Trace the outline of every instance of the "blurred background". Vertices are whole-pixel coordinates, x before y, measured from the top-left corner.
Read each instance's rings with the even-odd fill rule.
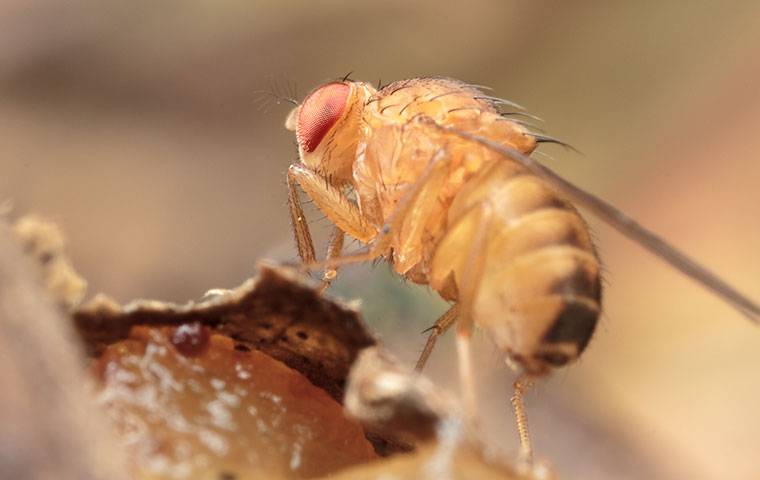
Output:
[[[546,161],[569,179],[611,201],[755,297],[760,298],[760,12],[758,2],[625,2],[538,2],[507,1],[429,2],[138,0],[3,0],[0,4],[0,201],[13,200],[12,217],[33,211],[58,221],[67,235],[75,265],[89,281],[91,293],[103,291],[122,301],[144,296],[185,302],[214,287],[233,287],[254,273],[257,259],[295,260],[286,204],[285,170],[298,157],[292,134],[282,127],[290,105],[260,106],[258,89],[286,92],[295,84],[299,100],[314,86],[352,71],[355,79],[386,82],[413,76],[444,75],[488,86],[545,119],[547,132],[577,147],[583,155],[557,147],[541,147],[555,159]],[[760,474],[760,331],[730,308],[607,227],[590,218],[607,271],[606,312],[583,359],[538,385],[526,398],[536,451],[564,478],[757,478]],[[383,265],[347,268],[331,293],[344,299],[361,299],[366,319],[410,365],[424,342],[420,334],[446,308],[433,291],[401,281]],[[515,453],[517,440],[509,404],[513,375],[482,335],[476,342],[483,423],[492,447]],[[438,382],[457,388],[452,338],[444,339],[430,361],[429,372]],[[331,225],[312,211],[314,236],[323,244]]]

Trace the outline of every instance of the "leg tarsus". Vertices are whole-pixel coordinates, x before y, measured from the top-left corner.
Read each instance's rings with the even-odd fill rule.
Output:
[[[337,227],[335,227],[329,243],[326,255],[326,261],[339,257],[343,247],[345,235],[344,232]],[[318,290],[320,294],[325,291],[337,277],[337,267],[329,267],[324,270],[321,284]]]
[[[533,379],[526,374],[521,374],[514,383],[514,393],[511,399],[520,440],[520,448],[519,461],[528,468],[532,468],[533,462],[533,454],[532,445],[529,432],[527,417],[524,405],[524,394],[533,384]]]
[[[455,304],[436,320],[434,324],[423,332],[424,333],[430,331],[430,334],[417,362],[415,368],[416,372],[421,372],[423,369],[439,337],[445,333],[455,322],[459,313],[459,307]]]

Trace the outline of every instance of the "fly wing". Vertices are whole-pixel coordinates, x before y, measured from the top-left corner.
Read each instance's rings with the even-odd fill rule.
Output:
[[[748,298],[715,274],[683,253],[654,233],[639,224],[629,216],[604,200],[580,188],[566,180],[549,168],[530,157],[515,149],[489,139],[439,124],[428,117],[417,119],[440,131],[455,135],[467,141],[482,145],[492,151],[516,161],[544,180],[574,203],[588,210],[627,237],[645,248],[668,263],[675,268],[710,290],[739,311],[753,323],[760,324],[760,305]]]

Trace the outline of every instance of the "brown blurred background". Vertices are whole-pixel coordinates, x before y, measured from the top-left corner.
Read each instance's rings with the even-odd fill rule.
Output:
[[[488,86],[545,119],[547,132],[576,146],[584,155],[557,148],[543,148],[556,159],[546,161],[573,181],[613,202],[723,275],[756,299],[760,298],[760,17],[758,2],[594,2],[537,2],[505,1],[429,2],[138,0],[4,0],[0,5],[0,200],[13,199],[13,216],[33,211],[56,219],[66,231],[75,263],[90,282],[91,292],[104,291],[123,301],[143,296],[184,301],[214,287],[231,287],[253,274],[258,258],[295,259],[286,207],[285,170],[297,157],[291,134],[282,128],[288,105],[259,108],[257,91],[297,84],[299,99],[316,84],[352,72],[356,79],[387,81],[420,75],[445,75]],[[756,478],[760,475],[760,329],[632,243],[591,219],[607,269],[606,314],[583,359],[537,387],[527,398],[537,455],[550,461],[563,478]],[[332,293],[345,298],[362,298],[366,318],[410,364],[424,340],[418,333],[445,308],[433,292],[401,282],[382,265],[348,268]],[[478,339],[483,422],[494,447],[514,452],[517,443],[508,401],[512,376],[485,338]],[[449,337],[432,357],[429,373],[440,382],[456,387],[455,358]],[[324,241],[330,225],[312,211],[316,236]]]

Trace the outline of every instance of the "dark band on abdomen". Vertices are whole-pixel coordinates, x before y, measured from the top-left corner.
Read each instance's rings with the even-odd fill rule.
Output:
[[[571,342],[578,346],[578,355],[586,348],[592,335],[598,319],[599,313],[598,307],[594,309],[591,304],[575,301],[569,299],[542,340],[548,343],[558,343]]]

